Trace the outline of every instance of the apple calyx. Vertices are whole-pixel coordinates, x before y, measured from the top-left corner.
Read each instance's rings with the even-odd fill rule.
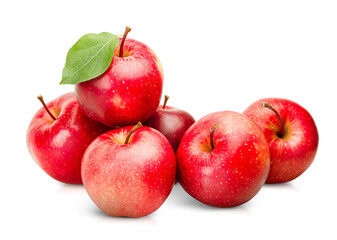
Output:
[[[42,104],[46,111],[49,115],[55,122],[56,118],[50,111],[46,105],[43,99],[42,95],[40,95],[37,97]]]
[[[169,98],[169,96],[167,95],[165,95],[164,103],[162,107],[162,109],[165,109],[167,102]]]
[[[262,107],[263,107],[267,108],[271,110],[275,113],[278,118],[280,122],[281,128],[277,134],[278,137],[282,138],[284,135],[284,123],[278,111],[269,104],[265,102],[263,102],[261,103]]]
[[[142,126],[141,122],[138,122],[131,130],[128,134],[125,140],[124,145],[130,143],[130,140],[131,136],[135,130],[141,127],[142,127]]]
[[[214,133],[218,126],[216,123],[215,123],[211,129],[210,132],[210,137],[211,151],[212,152],[214,148],[214,144],[213,139]]]
[[[123,58],[123,49],[125,40],[128,34],[131,30],[131,28],[127,26],[125,29],[125,31],[123,35],[122,41],[120,47],[119,57],[122,58]]]

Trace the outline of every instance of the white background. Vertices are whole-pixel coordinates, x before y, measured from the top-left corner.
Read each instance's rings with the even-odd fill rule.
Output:
[[[22,1],[2,1],[0,8],[1,40],[0,48],[1,74],[0,96],[1,100],[0,137],[1,155],[0,176],[1,192],[0,199],[1,239],[196,239],[306,239],[336,239],[336,181],[337,158],[335,153],[337,144],[336,82],[337,72],[337,1],[288,0],[280,1],[265,0],[233,1],[134,1]],[[241,206],[229,209],[220,209],[206,206],[189,197],[179,186],[175,186],[172,193],[160,209],[148,216],[139,219],[115,218],[103,214],[91,201],[82,186],[61,184],[47,176],[32,160],[27,150],[25,136],[30,119],[41,106],[35,96],[41,94],[49,101],[66,92],[73,91],[73,86],[59,86],[67,50],[84,34],[107,31],[117,34],[122,34],[126,25],[133,27],[129,37],[144,42],[156,52],[163,65],[165,76],[163,93],[170,95],[169,105],[188,111],[197,119],[211,112],[222,110],[230,110],[241,112],[254,101],[266,97],[283,97],[297,102],[306,108],[315,119],[320,135],[320,142],[317,156],[311,167],[301,176],[290,183],[264,186],[255,198]]]

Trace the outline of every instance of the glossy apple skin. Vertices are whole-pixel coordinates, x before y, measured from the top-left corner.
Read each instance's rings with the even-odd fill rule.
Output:
[[[260,128],[247,117],[239,113],[228,111],[222,111],[209,114],[200,119],[191,126],[184,135],[177,151],[178,177],[179,182],[186,192],[196,199],[205,204],[217,207],[233,207],[245,203],[255,196],[264,184],[268,174],[270,166],[270,158],[268,149],[268,145]],[[219,125],[215,131],[213,137],[214,143],[214,148],[211,152],[210,137],[210,131],[215,123]]]
[[[115,49],[114,56],[111,64],[107,71],[98,77],[88,81],[81,83],[75,85],[75,90],[80,106],[87,116],[110,127],[131,125],[135,124],[139,121],[144,122],[153,115],[159,104],[162,92],[163,84],[163,72],[160,61],[152,50],[144,44],[135,40],[130,39],[126,39],[124,45],[124,57],[120,59],[119,55],[120,45]]]
[[[308,111],[298,104],[290,100],[277,98],[265,98],[255,102],[244,111],[244,114],[253,120],[262,130],[267,140],[271,157],[271,167],[269,175],[267,179],[267,183],[281,183],[291,181],[299,176],[310,166],[314,159],[317,151],[319,139],[318,131],[315,123],[312,117]],[[277,134],[281,126],[279,121],[275,113],[269,109],[262,107],[261,102],[265,102],[269,104],[278,111],[285,125],[285,134],[281,139]]]
[[[132,126],[125,127],[113,130],[101,135],[92,142],[84,154],[82,164],[82,177],[85,188],[93,202],[105,213],[112,216],[141,217],[149,214],[155,211],[162,205],[169,195],[173,187],[176,174],[176,163],[174,151],[165,136],[156,130],[145,126],[135,130],[131,137],[131,142],[127,144],[123,144]]]
[[[28,149],[32,157],[35,161],[48,175],[57,180],[64,183],[78,184],[82,184],[81,175],[81,162],[84,151],[94,138],[108,130],[107,127],[88,118],[81,110],[74,93],[67,93],[46,104],[49,109],[57,119],[55,121],[51,118],[43,107],[39,109],[32,119],[29,125],[26,138]]]
[[[195,120],[190,114],[183,110],[178,109],[173,107],[167,106],[163,109],[163,105],[160,105],[155,113],[151,116],[152,117],[143,124],[146,126],[148,126],[158,130],[159,131],[164,134],[164,135],[169,141],[175,153],[180,143],[182,137],[186,131],[195,121]]]

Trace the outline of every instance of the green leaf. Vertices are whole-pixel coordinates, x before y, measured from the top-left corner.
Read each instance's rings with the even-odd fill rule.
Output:
[[[75,84],[87,81],[99,76],[107,70],[111,63],[113,57],[114,49],[119,45],[119,40],[117,36],[107,32],[103,32],[99,34],[87,34],[81,37],[70,49],[67,54],[66,62],[62,74],[62,80],[59,84]]]

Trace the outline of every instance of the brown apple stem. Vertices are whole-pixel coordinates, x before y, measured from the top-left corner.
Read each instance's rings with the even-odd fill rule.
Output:
[[[120,47],[119,57],[122,58],[123,58],[123,49],[125,40],[128,34],[131,30],[131,28],[127,26],[125,29],[125,31],[123,35],[122,41]]]
[[[162,107],[162,109],[165,109],[167,102],[169,98],[169,96],[167,95],[165,95],[164,103]]]
[[[50,116],[53,120],[56,120],[55,116],[52,114],[46,105],[43,99],[42,95],[39,95],[37,98],[39,99],[46,111]]]
[[[215,123],[211,129],[210,132],[210,137],[211,149],[213,150],[214,149],[214,145],[213,138],[215,130],[217,129],[218,125]]]
[[[142,127],[142,126],[141,122],[138,122],[131,130],[128,134],[125,140],[124,144],[128,144],[130,141],[131,136],[135,130],[141,127]]]
[[[278,111],[269,104],[265,102],[260,103],[263,105],[261,106],[267,108],[271,110],[275,113],[279,120],[281,127],[281,128],[278,134],[281,138],[284,134],[284,123]]]

